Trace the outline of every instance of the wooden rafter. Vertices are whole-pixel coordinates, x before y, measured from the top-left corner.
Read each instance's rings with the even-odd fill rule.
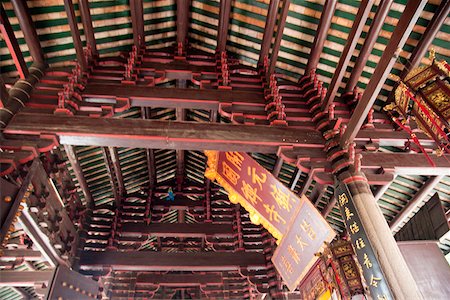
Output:
[[[144,28],[143,7],[143,1],[141,0],[132,0],[134,1],[130,1],[130,7],[132,23],[134,45],[139,48],[142,44],[145,44],[145,32]]]
[[[226,44],[228,37],[228,32],[230,15],[231,7],[231,0],[220,0],[219,21],[218,32],[217,45],[217,49],[219,52],[226,51]]]
[[[269,74],[273,74],[275,70],[276,64],[278,57],[280,47],[286,20],[289,10],[290,0],[284,0],[282,6],[281,11],[278,22],[275,40],[274,43],[270,57],[270,63],[268,72]]]
[[[189,24],[189,16],[190,0],[178,0],[176,1],[177,5],[177,18],[176,22],[177,30],[177,44],[182,46],[182,49],[185,50],[185,48],[187,41],[187,35]],[[179,56],[182,53],[178,53]]]
[[[263,39],[261,46],[261,49],[258,62],[259,66],[263,64],[265,57],[268,57],[273,37],[278,11],[280,0],[271,0],[269,4],[265,26],[264,30]]]
[[[87,71],[87,65],[83,50],[83,48],[78,27],[78,23],[76,19],[74,8],[72,0],[64,0],[64,5],[67,15],[69,25],[72,36],[78,64],[80,65],[82,71]]]
[[[86,40],[86,44],[90,46],[93,55],[98,55],[97,47],[93,28],[91,15],[90,11],[89,2],[88,0],[79,0],[79,7],[83,25],[83,29]]]

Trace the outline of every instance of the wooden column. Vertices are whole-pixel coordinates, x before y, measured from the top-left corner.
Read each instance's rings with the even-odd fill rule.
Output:
[[[360,6],[351,30],[337,66],[331,82],[328,88],[324,103],[324,107],[327,108],[331,104],[332,104],[337,93],[339,87],[344,76],[352,55],[356,46],[358,40],[361,34],[366,22],[372,6],[375,0],[364,0],[360,2]]]
[[[269,74],[273,74],[275,70],[276,62],[277,62],[278,54],[282,38],[287,16],[289,10],[290,0],[284,0],[283,3],[282,10],[279,19],[276,36],[270,59],[269,71],[268,72]]]
[[[324,45],[326,38],[336,6],[338,0],[327,0],[324,6],[317,31],[317,33],[315,36],[310,55],[305,71],[305,75],[310,74],[311,70],[316,68],[318,64]]]
[[[231,7],[231,0],[221,0],[220,2],[219,21],[218,34],[217,45],[217,49],[219,52],[226,51],[226,46],[227,38],[228,34],[229,22]]]
[[[17,70],[21,79],[24,79],[29,73],[28,68],[26,64],[21,50],[17,40],[14,33],[13,29],[9,21],[5,11],[2,5],[0,5],[0,29],[2,36],[6,43],[12,57]]]
[[[134,45],[139,48],[141,45],[139,44],[145,44],[145,33],[144,29],[143,8],[143,1],[141,0],[131,0],[130,3],[130,8],[132,20],[133,34]]]
[[[426,0],[413,0],[408,1],[403,13],[381,58],[367,86],[361,99],[358,103],[345,131],[341,140],[341,145],[344,147],[353,141],[365,120],[366,117],[390,72],[397,58],[399,49],[403,47],[422,11],[426,3]]]
[[[90,13],[89,2],[88,0],[79,0],[79,6],[83,25],[84,33],[84,34],[86,38],[86,42],[90,47],[93,55],[98,55],[98,54],[95,37],[93,27],[91,15]]]
[[[86,71],[87,69],[87,65],[85,57],[83,52],[83,48],[80,36],[80,33],[78,29],[78,26],[75,14],[72,0],[64,0],[64,4],[68,19],[68,21],[72,36],[77,59],[82,71]]]
[[[262,65],[266,56],[268,56],[270,49],[275,27],[280,0],[271,0],[268,9],[266,21],[265,25],[263,38],[258,64]]]
[[[363,46],[358,55],[353,69],[350,74],[350,77],[347,83],[346,88],[346,92],[352,91],[356,86],[365,66],[368,59],[379,35],[379,33],[384,23],[384,21],[389,11],[392,4],[393,0],[388,0],[384,1],[381,1],[379,5],[375,16],[371,24],[369,31],[365,40]]]
[[[353,199],[353,202],[360,217],[361,221],[371,245],[379,262],[388,285],[395,299],[423,299],[407,265],[400,251],[388,225],[377,203],[374,198],[367,181],[359,180],[354,178],[362,175],[357,173],[346,172],[338,176],[339,182],[346,182]],[[376,300],[376,295],[371,296]]]
[[[27,1],[19,0],[11,0],[16,15],[19,21],[19,24],[24,35],[25,40],[28,46],[29,50],[34,62],[38,64],[45,65],[44,54],[33,22],[31,18],[27,4]]]

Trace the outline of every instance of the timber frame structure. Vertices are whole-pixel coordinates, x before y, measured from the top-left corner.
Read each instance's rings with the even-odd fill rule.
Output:
[[[394,82],[387,77],[392,72],[403,78],[422,62],[429,63],[425,55],[433,44],[439,60],[450,60],[450,46],[449,1],[360,1],[353,5],[346,1],[234,0],[206,1],[194,0],[142,1],[97,1],[77,0],[28,1],[12,0],[2,2],[0,21],[1,40],[0,156],[1,194],[2,222],[0,257],[0,279],[0,299],[41,298],[55,266],[68,266],[100,283],[103,298],[201,299],[263,299],[263,294],[274,299],[296,299],[296,293],[288,293],[270,259],[276,246],[275,240],[263,227],[252,224],[245,209],[230,203],[224,190],[204,176],[207,150],[247,152],[296,194],[305,194],[338,233],[344,236],[346,231],[334,194],[335,182],[345,182],[355,196],[370,194],[366,210],[370,221],[384,219],[370,234],[383,233],[388,241],[373,245],[379,252],[395,250],[394,234],[437,192],[450,222],[450,152],[437,152],[437,141],[417,128],[402,130],[382,108],[393,99]],[[406,300],[408,285],[390,276],[394,296]],[[402,270],[403,264],[394,257],[381,257],[381,263]],[[450,251],[450,239],[440,239],[440,246],[445,255]],[[91,294],[86,287],[83,297]],[[175,201],[166,200],[170,193]]]

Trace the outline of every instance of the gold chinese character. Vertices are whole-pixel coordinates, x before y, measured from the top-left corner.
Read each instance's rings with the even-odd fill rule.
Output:
[[[286,222],[279,214],[275,209],[275,207],[274,205],[270,206],[268,204],[264,204],[265,210],[266,208],[266,213],[270,214],[269,215],[269,220],[271,221],[275,221],[278,223],[283,222],[283,224],[286,224]]]
[[[252,204],[256,205],[258,201],[262,202],[262,200],[257,194],[257,189],[252,187],[251,185],[246,183],[244,179],[242,182],[241,192],[242,191],[245,198],[252,202]]]
[[[353,215],[354,217],[354,215],[350,210],[348,207],[345,207],[344,209],[346,217],[346,220],[350,220]]]
[[[380,278],[374,277],[373,273],[371,276],[370,285],[375,286],[373,287],[378,287],[378,285],[379,281],[383,280]]]
[[[372,264],[367,254],[365,252],[363,258],[364,259],[363,263],[366,267],[368,269],[372,268],[373,265]]]
[[[252,183],[255,184],[257,183],[259,186],[261,191],[262,189],[262,184],[266,182],[267,177],[266,174],[261,173],[261,176],[259,176],[256,172],[256,168],[252,167],[248,167],[248,175],[252,177]]]
[[[339,196],[338,198],[340,206],[342,206],[348,203],[348,199],[346,194],[345,193],[340,195]]]
[[[291,274],[293,273],[293,268],[290,262],[283,256],[281,256],[281,259],[283,264],[287,271]]]
[[[238,180],[240,177],[241,176],[237,173],[224,161],[222,165],[223,165],[223,174],[232,184],[236,185]]]
[[[239,171],[241,170],[243,159],[244,161],[244,157],[238,152],[226,152],[226,157],[230,163],[231,162],[237,169],[238,167]]]
[[[386,295],[377,295],[377,300],[388,300],[388,299]]]
[[[291,245],[288,246],[288,251],[290,254],[292,258],[295,262],[297,264],[299,264],[300,260],[300,258],[298,253],[296,249]]]
[[[354,234],[358,232],[359,232],[359,226],[355,223],[357,222],[352,222],[354,223],[350,225],[349,228],[352,234]]]
[[[291,205],[290,200],[291,199],[289,194],[284,192],[275,185],[271,185],[272,190],[271,194],[277,203],[279,207],[284,209],[288,211],[289,212],[292,207],[292,203]]]
[[[359,237],[361,238],[359,238],[355,241],[355,245],[358,250],[360,250],[364,248],[366,247],[364,246],[366,246],[364,241],[363,238]]]
[[[300,246],[302,249],[303,252],[304,248],[305,247],[309,245],[301,239],[303,238],[297,235],[296,236],[297,245],[301,245]]]
[[[316,234],[311,225],[305,220],[304,219],[300,226],[309,237],[312,241],[313,240],[316,238]]]

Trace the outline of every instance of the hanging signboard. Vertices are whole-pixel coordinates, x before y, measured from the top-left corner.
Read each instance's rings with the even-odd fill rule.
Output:
[[[341,183],[335,187],[335,193],[342,216],[354,248],[356,253],[357,259],[362,269],[364,277],[373,299],[382,300],[394,299],[387,284],[376,256],[364,229],[350,193],[345,183]]]
[[[299,199],[298,209],[298,213],[290,225],[289,230],[284,236],[274,253],[272,260],[276,268],[282,277],[285,284],[291,291],[295,290],[300,282],[319,258],[316,254],[322,251],[326,242],[331,242],[336,235],[334,231],[307,198],[303,196]]]
[[[252,158],[248,154],[241,152],[230,152],[204,151],[208,159],[208,167],[205,173],[206,177],[212,180],[215,180],[228,192],[230,201],[235,204],[239,203],[245,209],[249,212],[251,221],[255,224],[264,226],[279,242],[287,231],[290,223],[293,219],[301,200],[280,182],[269,172],[261,166]]]

